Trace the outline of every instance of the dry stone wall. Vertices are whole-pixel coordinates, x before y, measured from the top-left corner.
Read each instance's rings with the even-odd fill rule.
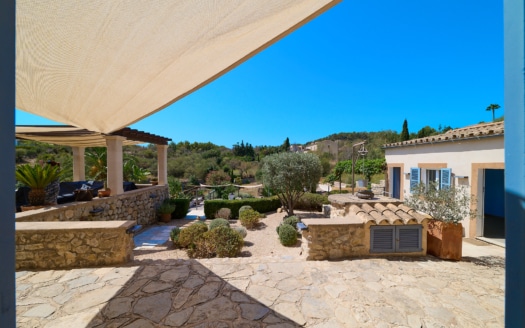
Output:
[[[152,187],[141,188],[118,195],[105,198],[95,198],[91,201],[81,202],[74,202],[61,205],[51,206],[36,210],[25,212],[16,213],[16,222],[64,221],[103,221],[126,220],[132,220],[142,225],[148,225],[156,222],[157,218],[156,213],[156,207],[165,199],[169,197],[169,191],[167,186],[150,186]]]
[[[40,269],[44,270],[80,267],[87,267],[123,264],[133,259],[133,235],[126,233],[127,229],[134,225],[134,221],[113,221],[109,222],[30,222],[16,223],[16,270],[29,270]]]
[[[323,224],[317,224],[307,223],[309,229],[302,231],[302,244],[305,246],[302,251],[306,252],[306,260],[335,260],[360,256],[369,255],[370,246],[367,231],[364,224],[330,224],[331,219],[325,219],[327,222]]]

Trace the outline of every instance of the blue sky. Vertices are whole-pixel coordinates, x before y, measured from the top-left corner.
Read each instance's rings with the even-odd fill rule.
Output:
[[[393,130],[400,132],[404,118],[408,120],[409,132],[415,132],[427,125],[460,127],[492,120],[492,113],[484,110],[490,103],[498,103],[502,108],[496,111],[496,118],[504,114],[503,91],[503,4],[501,0],[365,0],[344,1],[309,23],[220,78],[158,113],[144,119],[131,127],[173,139],[174,142],[185,141],[211,142],[228,147],[243,140],[254,145],[279,145],[288,137],[291,143],[304,143],[338,132]],[[51,122],[16,110],[16,124],[50,124]]]

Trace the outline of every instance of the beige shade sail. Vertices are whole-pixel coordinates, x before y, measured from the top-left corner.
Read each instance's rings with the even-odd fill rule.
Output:
[[[118,130],[160,110],[223,74],[340,1],[338,0],[153,0],[148,1],[88,0],[53,0],[47,1],[19,0],[16,4],[16,108],[56,121],[97,132],[108,133]]]

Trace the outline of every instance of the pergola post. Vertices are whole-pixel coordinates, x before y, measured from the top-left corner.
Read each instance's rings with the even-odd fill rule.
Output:
[[[506,238],[505,295],[505,327],[525,327],[525,208],[525,116],[525,78],[524,74],[525,60],[525,6],[523,1],[515,0],[505,0],[504,5],[504,66],[505,136],[504,140],[505,146],[505,234]]]
[[[122,151],[123,141],[127,139],[124,137],[111,135],[109,136],[105,136],[107,147],[107,187],[111,189],[111,195],[121,194],[124,192],[123,187],[123,156]]]
[[[72,147],[73,157],[73,180],[76,181],[84,181],[85,179],[85,147]]]
[[[163,145],[157,144],[157,158],[158,180],[158,184],[161,185],[167,185],[168,181],[167,180],[167,155],[168,145]]]

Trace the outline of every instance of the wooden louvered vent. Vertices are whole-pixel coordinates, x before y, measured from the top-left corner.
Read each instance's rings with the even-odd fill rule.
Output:
[[[370,241],[370,253],[389,253],[400,252],[404,253],[409,252],[418,252],[422,250],[422,225],[404,225],[402,226],[371,226]]]

